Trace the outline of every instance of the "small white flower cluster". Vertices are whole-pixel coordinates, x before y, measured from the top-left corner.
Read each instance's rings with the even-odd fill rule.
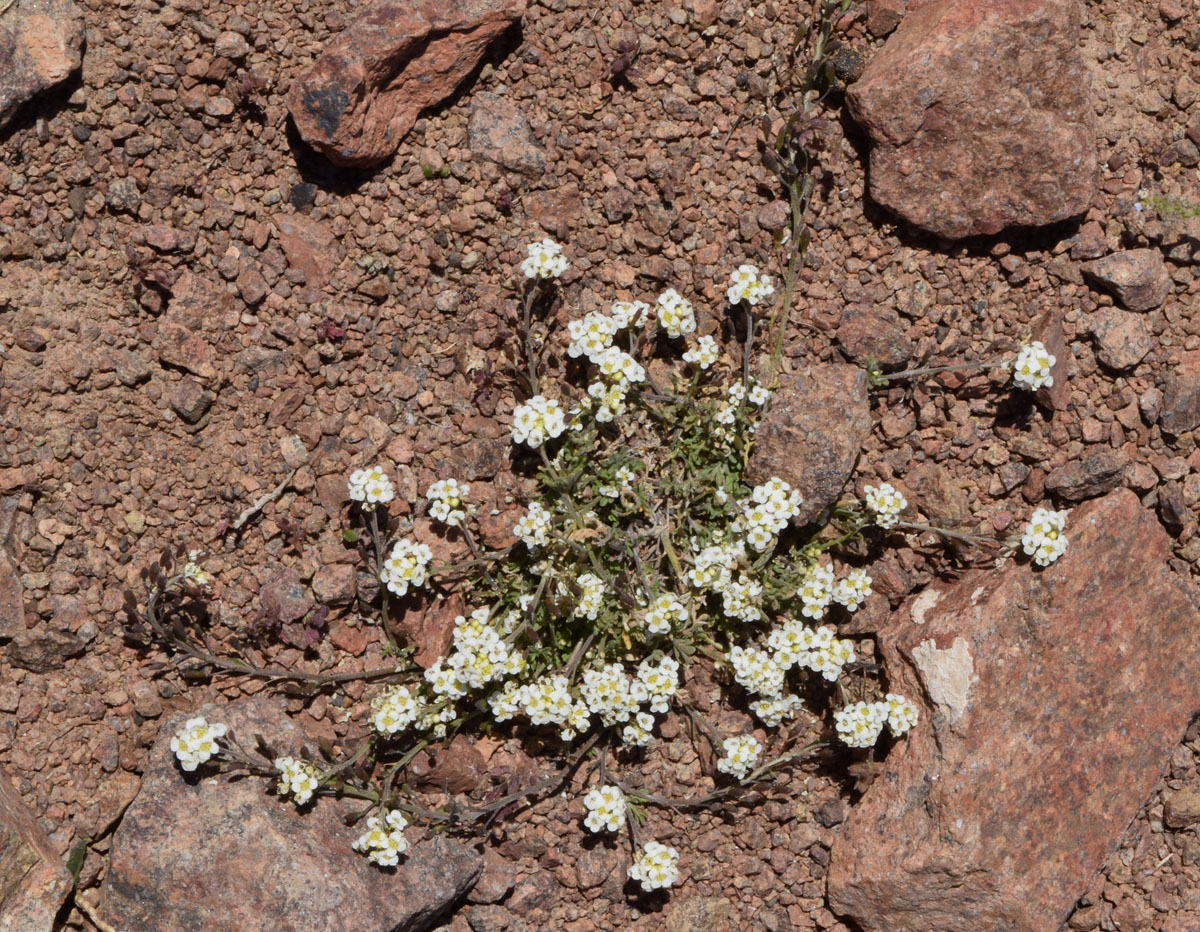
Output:
[[[467,516],[461,506],[469,491],[469,484],[459,483],[456,479],[450,478],[437,481],[430,486],[426,493],[427,500],[431,503],[429,513],[435,519],[451,526],[461,526]]]
[[[869,703],[860,701],[835,712],[835,725],[838,736],[848,747],[867,748],[875,744],[885,724],[897,738],[907,732],[917,724],[918,710],[914,703],[899,694],[889,693],[883,701]]]
[[[425,676],[435,693],[452,699],[459,698],[471,689],[477,689],[502,678],[519,674],[525,670],[525,656],[505,641],[505,633],[490,622],[490,611],[486,608],[480,608],[471,613],[470,617],[457,616],[453,636],[454,650],[449,656],[441,659],[426,671]]]
[[[627,807],[626,799],[618,787],[611,785],[603,785],[592,788],[584,797],[583,801],[587,814],[584,820],[584,825],[589,831],[594,833],[619,831],[626,817]]]
[[[648,699],[648,690],[641,680],[631,679],[626,675],[623,665],[619,663],[611,663],[599,668],[594,668],[584,671],[580,688],[580,694],[591,713],[598,715],[606,727],[630,721],[640,711],[640,705]]]
[[[1048,566],[1059,558],[1067,549],[1068,541],[1065,535],[1065,525],[1069,510],[1055,511],[1039,507],[1033,514],[1021,540],[1024,553],[1033,557],[1033,562],[1042,567]]]
[[[549,539],[549,533],[552,523],[551,514],[540,502],[534,501],[529,504],[527,513],[513,528],[513,535],[523,542],[530,551],[546,545]]]
[[[1036,341],[1021,344],[1022,345],[1013,364],[1013,382],[1017,387],[1030,391],[1036,391],[1044,386],[1049,387],[1053,385],[1053,377],[1050,371],[1056,362],[1056,357],[1049,353],[1043,343]]]
[[[428,546],[406,538],[396,541],[390,554],[384,561],[379,580],[385,583],[389,591],[398,596],[406,595],[410,587],[421,588],[427,580],[427,567],[432,562],[433,554]]]
[[[646,323],[650,309],[649,305],[642,301],[618,301],[611,304],[610,314],[620,330],[631,326],[642,326]]]
[[[852,613],[856,611],[872,592],[872,580],[862,568],[853,568],[847,572],[845,577],[837,582],[832,591],[832,599]]]
[[[816,563],[809,567],[797,595],[801,599],[802,605],[801,613],[806,617],[817,619],[822,618],[833,599],[833,589],[835,582],[834,572],[831,567]]]
[[[220,723],[208,723],[204,717],[198,716],[187,720],[177,733],[170,739],[170,749],[175,755],[184,771],[191,772],[196,770],[198,766],[205,763],[220,751],[217,741],[227,734],[227,725]]]
[[[752,712],[768,727],[776,727],[785,720],[790,719],[795,710],[803,706],[803,702],[799,697],[791,695],[786,695],[778,697],[766,697],[755,700],[748,704]]]
[[[399,810],[389,810],[382,816],[371,816],[367,818],[367,831],[351,844],[354,849],[366,855],[370,862],[382,867],[397,866],[400,856],[408,850],[408,843],[402,831],[408,826],[408,821]]]
[[[390,480],[380,467],[376,466],[357,470],[350,474],[348,482],[348,492],[350,500],[360,504],[364,510],[372,510],[376,504],[384,504],[394,499],[394,489]]]
[[[534,395],[525,404],[516,406],[513,413],[512,436],[515,443],[527,445],[535,449],[539,447],[548,439],[555,439],[566,430],[566,420],[563,412],[557,401],[548,399],[541,395]]]
[[[210,585],[212,581],[212,577],[198,562],[203,553],[198,550],[191,550],[188,559],[183,568],[182,573],[185,582],[197,587],[204,588]]]
[[[743,302],[752,307],[757,305],[760,301],[774,293],[775,289],[767,275],[759,273],[758,268],[752,265],[743,264],[729,276],[731,284],[727,291],[727,297],[730,304],[737,304]]]
[[[551,239],[546,238],[541,241],[532,243],[527,246],[527,257],[521,264],[521,269],[527,278],[545,280],[558,278],[568,269],[568,261],[562,254],[562,247]]]
[[[818,673],[829,682],[835,682],[841,674],[843,667],[856,659],[853,642],[837,638],[832,630],[824,626],[812,629],[797,620],[790,619],[770,632],[767,640],[768,646],[774,651],[773,662],[785,672],[796,666]]]
[[[762,593],[762,584],[743,573],[740,568],[746,559],[746,550],[742,540],[732,543],[709,545],[693,555],[693,567],[688,571],[687,577],[692,586],[698,589],[706,589],[722,596],[724,613],[733,618],[749,623],[761,620],[763,616],[758,600]]]
[[[678,881],[678,853],[676,849],[655,841],[650,841],[645,844],[628,871],[628,877],[639,882],[644,892],[650,892],[671,887]]]
[[[576,578],[575,584],[580,590],[576,600],[573,613],[576,617],[580,617],[595,620],[602,606],[606,588],[605,582],[593,573],[584,573]],[[566,586],[559,583],[559,594],[564,597],[570,594]]]
[[[615,335],[621,328],[615,318],[596,312],[590,312],[581,319],[568,322],[568,331],[570,338],[567,354],[573,359],[584,355],[591,363],[598,363],[600,355],[611,346]]]
[[[406,729],[416,722],[423,712],[425,705],[424,697],[414,696],[409,689],[400,685],[390,687],[372,700],[371,705],[374,710],[372,724],[376,731],[384,735],[393,735]]]
[[[670,634],[672,621],[677,622],[685,622],[688,618],[688,611],[686,607],[674,594],[667,593],[657,597],[643,616],[643,622],[646,632],[653,636]]]
[[[744,779],[753,769],[758,760],[762,750],[762,745],[753,736],[745,735],[724,739],[723,744],[724,755],[717,761],[717,768],[720,772],[728,774],[738,780]]]
[[[747,400],[758,408],[764,406],[771,396],[771,392],[755,380],[751,378],[751,385],[748,392],[745,384],[740,380],[733,383],[728,390],[728,400],[719,408],[714,416],[716,422],[726,428],[725,433],[726,439],[731,439],[732,435],[731,429],[736,422],[737,412]],[[751,424],[749,429],[754,430],[755,425]]]
[[[878,488],[869,485],[865,487],[865,495],[867,508],[873,513],[876,524],[883,528],[890,528],[896,525],[900,515],[907,506],[907,502],[903,495],[888,483],[882,483]]]
[[[749,501],[738,503],[743,511],[733,525],[733,530],[744,535],[746,541],[754,551],[761,553],[774,548],[779,533],[786,527],[789,520],[799,514],[799,510],[804,498],[785,481],[777,477],[773,477],[752,490]]]
[[[696,320],[693,305],[673,288],[669,288],[658,297],[655,304],[655,311],[659,322],[669,337],[676,338],[694,332],[696,328]]]
[[[292,796],[297,806],[302,806],[310,800],[319,785],[315,769],[310,763],[296,760],[288,755],[276,759],[273,766],[280,774],[276,792],[281,796]]]
[[[786,672],[769,653],[755,647],[733,646],[728,653],[728,659],[733,667],[735,680],[750,693],[770,698],[782,696]]]
[[[719,348],[713,337],[707,335],[699,337],[696,347],[685,352],[682,357],[685,362],[697,365],[700,369],[705,370],[717,362],[719,358]]]

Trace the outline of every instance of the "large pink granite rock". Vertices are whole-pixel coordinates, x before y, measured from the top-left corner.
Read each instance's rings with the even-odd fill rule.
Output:
[[[303,139],[337,165],[362,167],[377,163],[393,154],[422,111],[445,100],[480,61],[488,45],[525,12],[525,0],[378,0],[326,47],[308,71],[296,77],[288,94],[288,108]]]
[[[1055,563],[1041,571],[1024,560],[967,574],[954,582],[933,584],[891,617],[879,637],[892,689],[925,702],[921,723],[895,750],[850,817],[832,852],[827,884],[831,909],[854,919],[865,932],[1045,932],[1058,928],[1150,793],[1200,700],[1200,640],[1194,634],[1200,610],[1196,590],[1169,570],[1170,540],[1129,490],[1119,490],[1072,510],[1068,520],[1069,550]]]
[[[72,880],[61,859],[38,824],[36,816],[26,805],[4,774],[0,771],[0,932],[52,932],[56,915],[72,886]]]
[[[1084,212],[1094,192],[1098,172],[1088,74],[1079,50],[1081,15],[1078,0],[932,0],[911,10],[846,95],[850,110],[871,136],[870,196],[912,224],[948,238],[995,233],[1009,225],[1044,225]]]
[[[84,35],[83,12],[70,0],[20,0],[0,17],[0,128],[10,121],[21,105],[37,94],[67,79],[81,64]]]

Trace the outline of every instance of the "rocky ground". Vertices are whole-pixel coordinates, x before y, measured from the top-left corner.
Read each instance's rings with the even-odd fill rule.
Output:
[[[4,812],[26,804],[49,837],[44,864],[87,841],[78,895],[134,928],[186,928],[177,911],[221,897],[219,875],[204,888],[162,889],[151,917],[134,915],[118,883],[167,853],[202,847],[189,784],[163,785],[163,725],[202,705],[255,695],[316,741],[363,733],[362,684],[311,700],[267,698],[260,684],[227,678],[192,686],[122,639],[123,593],[165,547],[201,548],[217,581],[212,638],[248,637],[265,604],[297,619],[318,602],[332,612],[308,658],[283,633],[253,648],[260,660],[339,671],[380,666],[380,633],[353,610],[370,584],[343,543],[346,474],[377,459],[396,465],[398,518],[418,492],[448,473],[472,482],[489,543],[502,543],[522,500],[506,430],[515,388],[500,372],[517,313],[517,265],[529,240],[553,235],[571,256],[561,317],[674,286],[695,300],[704,330],[723,338],[724,280],[743,261],[780,275],[774,237],[788,221],[783,191],[761,161],[759,115],[775,106],[773,63],[807,15],[807,4],[727,0],[531,1],[517,26],[501,30],[460,90],[419,117],[374,167],[335,167],[300,139],[314,130],[287,117],[305,70],[360,11],[352,2],[88,1],[81,69],[67,80],[30,51],[27,85],[1,84],[0,208],[0,641],[0,759],[17,792],[0,791]],[[1079,715],[1043,735],[1042,765],[1124,791],[1086,797],[1078,870],[1046,874],[1042,890],[1078,930],[1200,930],[1200,743],[1187,722],[1198,703],[1186,634],[1195,612],[1200,486],[1200,320],[1196,319],[1198,220],[1174,215],[1164,199],[1200,200],[1200,18],[1189,0],[1052,3],[1043,25],[1007,38],[1041,108],[1022,116],[1000,84],[977,89],[936,114],[920,101],[920,86],[960,87],[958,73],[916,73],[901,61],[873,61],[905,3],[858,4],[839,22],[843,78],[866,77],[849,99],[865,131],[833,96],[810,248],[785,349],[787,372],[878,359],[887,368],[994,358],[1039,335],[1061,358],[1054,389],[1035,404],[1015,398],[997,369],[872,391],[869,427],[848,486],[891,480],[930,522],[1008,535],[1046,501],[1103,517],[1078,557],[1041,584],[1023,567],[964,569],[980,557],[912,534],[870,558],[877,591],[856,629],[887,631],[889,610],[912,619],[914,598],[952,584],[990,586],[1039,603],[1046,625],[1065,618],[1056,592],[1088,593],[1092,578],[1115,580],[1108,604],[1121,650],[1058,672],[1014,666]],[[855,803],[887,810],[886,790],[818,764],[797,769],[782,793],[737,811],[651,818],[655,836],[680,849],[682,883],[667,899],[630,895],[625,846],[585,840],[573,792],[504,823],[454,873],[399,879],[441,903],[476,883],[444,929],[844,929],[832,906],[874,929],[903,928],[850,896],[839,843],[863,844]],[[529,778],[519,744],[493,741],[458,750],[427,782],[480,797]],[[1036,151],[1007,165],[981,164],[954,118],[993,110],[1021,123]],[[657,791],[687,794],[711,784],[711,767],[669,718],[662,753],[641,775]],[[1145,678],[1101,694],[1127,717],[1086,716],[1086,682],[1124,664]],[[22,0],[0,15],[37,33],[40,14],[70,33],[70,17],[50,0]],[[850,445],[841,395],[819,380],[811,405],[829,409],[828,444]],[[889,155],[889,120],[903,116],[938,139]],[[261,846],[241,863],[203,849],[233,877],[269,871]],[[137,840],[152,805],[179,822],[172,837]],[[429,915],[425,902],[375,925],[320,920],[329,928],[384,929]],[[285,488],[236,534],[230,524],[283,482]],[[880,653],[901,664],[910,646],[880,634]],[[347,878],[344,918],[368,908]],[[972,640],[974,671],[986,677],[989,645]],[[996,690],[989,716],[1024,713]],[[95,928],[72,906],[56,928]],[[47,897],[64,896],[61,872],[48,868]],[[1079,43],[1062,45],[1075,9],[1082,20]],[[634,48],[632,71],[614,79],[612,65]],[[1115,585],[1121,566],[1143,587]],[[1054,839],[1053,811],[1035,829]],[[1097,629],[1074,616],[1081,639]],[[1160,715],[1134,712],[1161,699]]]

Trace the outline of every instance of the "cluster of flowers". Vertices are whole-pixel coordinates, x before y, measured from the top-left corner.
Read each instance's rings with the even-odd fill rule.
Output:
[[[408,825],[408,821],[399,810],[389,810],[381,816],[370,816],[367,820],[367,831],[352,843],[352,847],[366,856],[370,862],[382,867],[397,866],[400,856],[408,850],[408,842],[402,832]]]
[[[1053,385],[1053,377],[1050,371],[1056,362],[1056,357],[1049,353],[1043,343],[1036,341],[1021,344],[1022,345],[1013,364],[1013,382],[1017,387],[1030,391],[1036,391],[1044,386],[1049,387]]]
[[[687,574],[688,581],[695,588],[720,595],[724,613],[729,617],[748,623],[759,621],[764,617],[758,601],[762,593],[762,584],[750,575],[749,570],[745,568],[748,563],[745,545],[742,540],[731,540],[710,545],[693,554],[692,567]]]
[[[917,707],[911,701],[900,695],[889,692],[883,701],[869,703],[860,701],[835,712],[835,725],[839,738],[850,747],[865,748],[874,746],[885,724],[896,737],[908,732],[916,724],[918,717]]]
[[[688,618],[688,609],[675,594],[667,593],[656,597],[643,616],[643,624],[645,632],[652,636],[662,636],[670,633],[672,626],[672,622],[685,622]]]
[[[685,362],[696,365],[704,371],[717,362],[720,354],[718,345],[713,337],[705,335],[698,338],[696,347],[683,353],[682,358]]]
[[[364,510],[371,510],[378,504],[385,504],[394,498],[394,488],[390,480],[378,465],[354,471],[350,476],[348,482],[349,500],[360,504]]]
[[[437,481],[430,486],[426,493],[426,497],[430,504],[429,514],[436,520],[452,526],[461,526],[467,516],[461,505],[469,492],[469,484],[459,483],[456,479],[450,478]]]
[[[527,249],[527,257],[521,264],[521,269],[527,278],[532,279],[547,280],[559,278],[568,269],[568,261],[562,254],[562,246],[547,238],[539,242],[528,244]]]
[[[227,734],[227,725],[220,723],[208,723],[204,717],[198,716],[187,720],[170,741],[170,749],[175,755],[184,771],[191,772],[196,770],[198,766],[205,763],[220,751],[217,741]]]
[[[736,381],[729,387],[727,399],[717,411],[714,420],[724,428],[725,439],[732,439],[738,412],[747,401],[758,408],[764,406],[770,398],[771,392],[751,377],[749,390],[743,381]],[[750,429],[755,430],[752,423]]]
[[[297,760],[289,756],[281,756],[274,761],[274,767],[279,773],[279,781],[276,792],[282,797],[292,796],[297,806],[302,806],[310,800],[319,786],[315,768],[307,762]]]
[[[752,307],[756,306],[759,302],[773,294],[775,290],[767,275],[759,273],[758,268],[752,265],[742,265],[729,276],[731,284],[727,291],[727,297],[730,304],[744,303]]]
[[[753,488],[749,500],[738,503],[741,513],[732,525],[733,532],[742,535],[747,543],[755,552],[760,553],[773,549],[781,532],[798,513],[804,498],[785,481],[777,477],[772,477],[766,482]]]
[[[401,597],[407,594],[410,587],[419,588],[425,585],[428,574],[427,569],[433,558],[432,552],[427,545],[405,538],[396,541],[389,556],[383,562],[380,578],[390,592]]]
[[[552,515],[540,502],[534,501],[529,504],[527,514],[514,526],[513,531],[514,536],[521,540],[531,552],[546,545],[552,525]]]
[[[1067,549],[1068,541],[1064,532],[1069,510],[1054,511],[1039,507],[1033,514],[1021,540],[1022,548],[1025,554],[1032,556],[1034,563],[1044,567],[1056,561]]]
[[[694,332],[696,328],[696,319],[693,305],[673,288],[669,288],[658,297],[655,303],[655,312],[659,322],[668,337],[677,338]]]
[[[426,670],[425,677],[434,693],[452,700],[463,697],[472,689],[478,689],[507,676],[519,675],[525,668],[525,657],[505,640],[515,626],[517,619],[515,613],[509,613],[501,617],[495,624],[491,623],[489,608],[480,608],[471,613],[470,617],[457,616],[453,636],[453,651]]]
[[[583,801],[587,813],[583,823],[589,831],[595,833],[619,831],[625,820],[627,809],[626,799],[618,787],[611,785],[602,785],[593,788],[586,794]]]
[[[513,414],[512,436],[515,443],[525,444],[534,449],[540,447],[549,439],[558,438],[567,428],[566,417],[558,402],[540,395],[534,395],[523,404],[516,407]]]
[[[907,502],[903,495],[889,483],[882,483],[878,488],[870,485],[865,487],[865,500],[867,508],[873,515],[876,524],[883,528],[890,528],[896,525],[901,514],[907,506]]]
[[[753,736],[744,735],[725,739],[723,743],[724,755],[717,761],[717,768],[720,772],[728,774],[738,780],[744,779],[753,769],[761,754],[762,746]]]
[[[643,847],[628,870],[628,876],[639,883],[645,893],[673,886],[678,880],[678,850],[656,841],[649,841]]]

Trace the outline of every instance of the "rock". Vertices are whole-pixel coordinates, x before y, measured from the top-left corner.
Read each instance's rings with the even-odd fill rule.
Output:
[[[55,927],[55,918],[72,886],[72,880],[59,856],[40,827],[35,814],[25,803],[5,775],[0,771],[0,932],[51,932]]]
[[[487,775],[486,762],[472,740],[463,734],[456,735],[448,746],[441,746],[424,750],[411,762],[409,771],[417,788],[457,794],[467,794],[475,790]]]
[[[293,81],[286,101],[301,138],[337,165],[362,167],[375,164],[391,156],[423,110],[444,100],[477,65],[489,44],[524,13],[526,0],[464,0],[453,4],[424,0],[417,2],[382,0],[373,4],[326,47],[311,67]]]
[[[184,718],[196,713],[227,724],[244,745],[252,748],[258,733],[281,753],[312,757],[312,746],[274,698],[257,697],[228,705],[211,705],[169,719],[150,752],[141,789],[113,836],[111,859],[102,894],[101,913],[116,928],[153,932],[232,932],[263,927],[263,916],[270,916],[270,928],[279,932],[326,930],[333,932],[375,932],[386,929],[422,930],[469,889],[481,870],[481,858],[467,846],[443,837],[415,844],[395,871],[380,871],[349,846],[363,827],[345,825],[343,816],[363,810],[360,802],[321,799],[303,811],[264,792],[270,781],[258,778],[186,777],[177,766],[167,745]]]
[[[1200,791],[1191,786],[1167,792],[1164,799],[1163,818],[1165,823],[1169,828],[1178,829],[1200,822]]]
[[[35,629],[18,632],[8,645],[6,653],[8,662],[17,667],[39,674],[63,668],[67,659],[79,656],[86,650],[86,642],[69,632],[50,629]]]
[[[228,31],[223,31],[217,37],[214,44],[214,52],[218,56],[234,60],[240,60],[249,54],[250,47],[243,36],[236,32]]]
[[[6,10],[0,26],[0,128],[4,127],[23,104],[39,93],[63,81],[81,65],[84,36],[84,18],[81,10],[69,0],[22,0],[11,9]]]
[[[204,379],[215,379],[216,371],[211,362],[211,350],[204,338],[194,333],[187,327],[173,321],[163,320],[159,324],[153,344],[161,363],[185,370]]]
[[[883,305],[848,305],[843,310],[836,336],[839,343],[850,358],[864,367],[872,356],[883,370],[901,370],[912,356],[914,349],[913,341],[909,338],[907,329],[894,309]]]
[[[415,647],[413,659],[421,668],[427,669],[448,653],[451,647],[456,618],[465,615],[465,608],[462,598],[455,592],[445,598],[429,600],[419,607],[409,609],[393,619],[394,628],[404,635],[406,641]]]
[[[184,378],[173,391],[170,398],[170,404],[173,410],[188,424],[197,424],[207,412],[215,400],[215,396],[204,389],[200,383],[190,378]]]
[[[106,202],[109,208],[116,212],[136,213],[141,204],[141,195],[135,179],[128,177],[114,178],[107,187]]]
[[[0,639],[10,639],[26,631],[23,589],[18,568],[15,562],[5,549],[0,546]]]
[[[1065,410],[1070,400],[1070,390],[1067,376],[1074,362],[1073,353],[1064,333],[1063,326],[1063,310],[1054,308],[1041,314],[1032,322],[1031,331],[1032,339],[1042,343],[1050,355],[1054,356],[1056,361],[1052,371],[1053,384],[1037,389],[1035,397],[1038,402],[1053,411]]]
[[[1124,475],[1125,461],[1113,453],[1102,451],[1088,456],[1080,460],[1072,461],[1051,471],[1045,481],[1045,489],[1066,502],[1077,502],[1102,495],[1121,486]]]
[[[779,476],[801,492],[804,498],[796,522],[808,522],[836,500],[853,470],[860,448],[872,429],[865,371],[857,367],[838,364],[818,364],[798,373],[780,373],[780,382],[759,425],[747,472],[748,479],[756,485],[773,476]]]
[[[303,215],[295,214],[287,215],[281,214],[273,218],[281,248],[290,266],[303,272],[306,284],[320,289],[327,285],[336,267],[338,244],[330,230],[321,223]]]
[[[894,30],[904,18],[908,5],[908,0],[871,0],[868,7],[866,22],[866,27],[871,34],[877,37],[885,36]]]
[[[514,887],[519,871],[515,863],[492,848],[486,846],[483,853],[483,871],[478,881],[467,896],[467,902],[475,904],[483,904],[498,903],[507,897]]]
[[[303,618],[314,606],[314,601],[299,579],[295,572],[287,568],[279,568],[259,592],[259,599],[262,610],[272,619],[276,619],[282,624],[288,624]]]
[[[846,94],[850,110],[871,136],[870,195],[910,223],[948,239],[994,233],[1010,225],[1041,226],[1081,213],[1089,207],[1098,177],[1088,73],[1079,50],[1081,14],[1077,0],[1022,0],[934,0],[909,13]]]
[[[780,200],[773,200],[762,206],[757,212],[756,220],[760,228],[773,234],[780,233],[791,225],[791,206],[788,201]]]
[[[346,605],[353,601],[356,593],[355,567],[345,564],[334,564],[321,567],[314,575],[312,584],[313,592],[319,601],[325,604],[335,606]]]
[[[1085,277],[1094,284],[1115,296],[1122,306],[1132,311],[1147,311],[1159,306],[1171,292],[1172,283],[1160,250],[1148,248],[1119,252],[1084,264],[1081,269]]]
[[[1142,360],[1153,347],[1154,337],[1142,315],[1110,308],[1102,308],[1091,315],[1090,326],[1096,345],[1098,358],[1106,366],[1118,371],[1130,369]]]
[[[253,266],[247,266],[241,270],[237,277],[236,282],[240,295],[247,305],[254,306],[261,302],[269,292],[270,288],[261,272]]]
[[[1071,547],[1056,563],[1040,571],[1025,560],[1012,560],[1000,568],[968,572],[954,582],[936,582],[895,613],[878,635],[891,690],[932,701],[915,729],[891,754],[834,843],[828,877],[830,908],[853,919],[866,932],[1044,932],[1060,925],[1144,802],[1200,699],[1200,685],[1190,673],[1200,661],[1200,644],[1193,635],[1198,593],[1167,567],[1171,541],[1131,491],[1121,490],[1076,509],[1066,524]]]
[[[528,120],[523,112],[507,97],[489,93],[480,93],[472,105],[468,131],[469,145],[472,151],[511,171],[530,176],[540,175],[545,169],[545,160],[541,149],[534,140]]]
[[[733,927],[730,922],[733,912],[733,903],[726,897],[712,897],[693,893],[672,898],[664,922],[665,932],[726,932]]]
[[[127,387],[134,387],[150,378],[151,374],[151,366],[148,360],[140,354],[126,350],[117,350],[113,356],[113,361],[116,375],[119,381]]]
[[[1180,364],[1174,368],[1167,377],[1158,418],[1164,432],[1175,437],[1200,426],[1200,352],[1186,353]]]

